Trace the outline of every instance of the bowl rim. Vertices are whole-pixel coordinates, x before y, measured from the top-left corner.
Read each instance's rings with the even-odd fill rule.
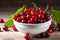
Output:
[[[42,23],[30,24],[18,22],[13,19],[13,23],[15,21],[16,22],[23,25],[37,25],[46,23],[50,21],[52,21],[52,17],[51,19],[47,21]]]

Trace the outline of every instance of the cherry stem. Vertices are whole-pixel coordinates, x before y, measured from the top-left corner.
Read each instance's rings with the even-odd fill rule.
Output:
[[[36,7],[36,4],[32,2],[32,4],[33,4],[35,9],[37,10],[40,9],[37,5]]]
[[[45,10],[46,11],[47,11],[49,7],[48,3],[47,6]]]

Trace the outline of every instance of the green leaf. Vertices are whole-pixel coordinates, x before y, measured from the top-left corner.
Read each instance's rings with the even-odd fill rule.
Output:
[[[6,22],[5,21],[5,25],[6,25],[10,28],[11,28],[13,24],[13,20],[11,19],[9,20]]]
[[[15,15],[16,15],[20,13],[24,10],[25,6],[24,6],[20,8],[16,11]]]
[[[9,16],[10,19],[14,19],[12,18],[16,15],[13,14]]]
[[[20,13],[24,10],[25,6],[24,6],[20,8],[19,8],[16,12],[8,17],[11,19],[13,19],[14,16]]]
[[[50,14],[51,12],[53,22],[57,25],[58,22],[60,22],[60,12],[57,10],[51,10]]]

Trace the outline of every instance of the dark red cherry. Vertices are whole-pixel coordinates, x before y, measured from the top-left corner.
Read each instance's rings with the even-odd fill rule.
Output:
[[[29,14],[25,17],[28,19],[32,18],[31,17],[31,15]]]
[[[25,8],[24,12],[28,12],[29,10],[29,8]]]
[[[20,22],[24,23],[28,22],[24,19]]]
[[[3,30],[8,31],[8,26],[4,25]]]
[[[30,21],[31,23],[35,23],[36,21],[36,19],[31,18]]]
[[[40,23],[43,23],[45,21],[42,19],[38,19],[39,24]]]
[[[30,37],[28,33],[26,33],[24,37],[26,40],[29,40]]]
[[[47,32],[52,33],[52,29],[48,29]]]
[[[21,19],[25,19],[26,17],[25,16],[21,16]]]
[[[22,12],[18,15],[22,16],[20,15],[26,15],[24,14],[26,13]]]
[[[13,19],[16,20],[17,18],[17,16],[14,16]]]
[[[18,22],[21,22],[22,18],[21,20],[21,17],[19,17],[15,20]]]
[[[32,16],[33,19],[36,19],[38,17],[36,16]]]
[[[31,15],[36,16],[37,15],[35,10],[32,10],[31,13]]]
[[[40,19],[44,19],[44,15],[43,14],[39,14],[38,17]]]
[[[45,37],[50,37],[51,33],[49,32],[45,32]]]
[[[4,21],[1,17],[0,19],[0,23],[3,23]]]
[[[12,27],[12,28],[14,31],[18,31],[17,30],[15,26],[14,24]]]
[[[40,15],[41,14],[45,14],[45,11],[43,10],[39,10]]]

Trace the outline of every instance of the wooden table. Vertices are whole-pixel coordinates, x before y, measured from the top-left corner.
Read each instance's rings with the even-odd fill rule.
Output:
[[[25,40],[24,37],[21,36],[20,32],[8,32],[2,31],[4,32],[0,32],[0,40]],[[4,19],[6,21],[10,18],[8,16],[13,13],[15,12],[16,8],[4,8],[0,10],[0,17]],[[60,32],[57,31],[53,33],[52,34],[49,38],[34,38],[31,40],[60,40]],[[0,24],[0,27],[3,27],[3,24]]]

